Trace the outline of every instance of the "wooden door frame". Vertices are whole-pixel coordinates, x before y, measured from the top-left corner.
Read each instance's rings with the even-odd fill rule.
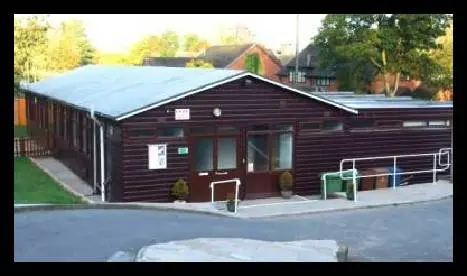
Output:
[[[218,144],[219,138],[235,138],[236,144],[236,170],[240,171],[239,176],[241,183],[239,191],[239,195],[242,200],[245,196],[245,192],[246,166],[246,154],[245,150],[244,141],[246,138],[244,128],[237,126],[235,126],[239,129],[239,133],[217,133],[217,132],[209,134],[193,135],[190,132],[187,138],[188,142],[188,145],[190,149],[189,154],[189,182],[193,181],[193,176],[197,173],[195,166],[196,161],[195,144],[197,139],[208,138],[213,139],[213,170],[209,172],[213,174],[209,177],[213,179],[217,176],[214,174],[218,171],[224,171],[222,170],[218,170],[217,166],[218,154]],[[216,129],[220,126],[226,126],[230,124],[221,125],[212,126]]]

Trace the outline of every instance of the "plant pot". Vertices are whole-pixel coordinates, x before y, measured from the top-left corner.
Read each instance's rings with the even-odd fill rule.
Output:
[[[281,194],[282,198],[286,199],[290,199],[293,193],[291,192],[293,191],[285,190],[281,190]]]
[[[226,203],[227,211],[231,212],[235,212],[235,201],[227,201]]]

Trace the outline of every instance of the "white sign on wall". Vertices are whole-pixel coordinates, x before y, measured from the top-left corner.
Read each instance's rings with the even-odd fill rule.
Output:
[[[158,144],[154,145],[148,145],[149,167],[149,169],[163,169],[167,168],[167,145],[165,144]]]
[[[189,120],[190,118],[190,109],[175,109],[175,120]]]

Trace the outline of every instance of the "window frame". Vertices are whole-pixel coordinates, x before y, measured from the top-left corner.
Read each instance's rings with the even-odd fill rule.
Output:
[[[428,121],[426,120],[405,120],[403,121],[402,122],[402,128],[407,129],[414,129],[427,128],[428,126]],[[413,123],[415,122],[420,122],[424,123],[424,125],[408,126],[405,125],[405,123]]]
[[[262,124],[255,123],[249,124],[246,129],[246,139],[247,143],[246,148],[247,153],[246,154],[246,174],[264,173],[268,173],[293,170],[294,166],[295,135],[293,134],[297,131],[296,122],[280,122],[278,123],[260,123]],[[248,157],[249,159],[248,150],[248,139],[252,136],[267,136],[268,160],[268,169],[260,171],[248,171]],[[287,169],[273,169],[273,158],[272,154],[273,146],[272,148],[274,135],[284,134],[289,132],[292,136],[292,148],[291,146],[292,154],[292,161],[291,168]],[[248,130],[255,125],[267,125],[269,130]],[[278,127],[276,126],[291,126],[292,128],[288,130],[273,129]]]
[[[187,136],[185,127],[181,125],[170,125],[168,126],[160,127],[156,127],[155,129],[156,133],[156,137],[157,139],[166,140],[181,139],[185,139]],[[166,129],[169,128],[178,128],[182,130],[182,135],[180,136],[161,136],[160,134],[162,129]]]
[[[403,127],[403,121],[399,120],[376,120],[375,122],[375,126],[376,128],[389,129],[393,129],[398,128],[396,129]],[[386,123],[394,123],[394,125],[383,125]]]
[[[439,119],[441,120],[429,120],[428,123],[428,127],[431,128],[450,128],[450,124],[451,126],[450,120],[443,120]],[[434,122],[444,122],[444,124],[440,125],[434,124],[436,125],[429,124]]]
[[[322,124],[322,128],[321,132],[325,133],[336,132],[343,132],[345,129],[345,125],[343,121],[336,119],[329,119],[327,120],[323,120]],[[337,122],[341,125],[341,129],[336,130],[332,129],[324,129],[324,126],[326,122],[331,122],[333,121]]]

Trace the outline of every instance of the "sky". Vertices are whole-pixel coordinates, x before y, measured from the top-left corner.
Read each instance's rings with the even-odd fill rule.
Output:
[[[150,14],[119,14],[50,14],[50,23],[56,24],[63,20],[73,18],[82,20],[85,26],[88,37],[96,48],[102,51],[111,52],[127,52],[133,43],[146,35],[153,34],[157,35],[167,30],[173,30],[182,36],[187,33],[195,33],[214,44],[219,28],[226,27],[231,27],[237,24],[245,25],[255,34],[255,42],[263,44],[269,48],[276,49],[282,44],[290,43],[295,51],[296,31],[296,14],[195,14]],[[302,49],[308,45],[311,37],[317,34],[318,29],[325,14],[299,14],[299,48]]]

